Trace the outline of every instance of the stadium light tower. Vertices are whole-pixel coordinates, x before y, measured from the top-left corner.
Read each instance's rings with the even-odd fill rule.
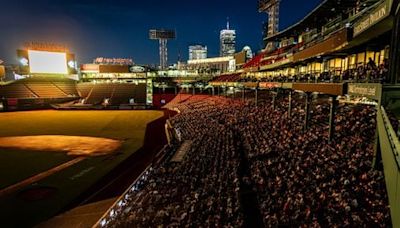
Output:
[[[259,0],[258,4],[258,8],[260,13],[264,12],[267,13],[268,17],[267,28],[265,32],[266,32],[266,38],[270,37],[278,33],[279,29],[279,12],[280,0]],[[273,43],[269,43],[268,45],[267,43],[267,47],[272,48],[274,47],[270,45],[274,45]]]
[[[167,41],[171,39],[175,39],[176,38],[176,34],[174,30],[157,29],[153,29],[149,31],[149,39],[154,40],[158,40],[159,42],[159,47],[160,63],[160,67],[161,69],[165,69],[167,67],[168,63],[168,56]]]

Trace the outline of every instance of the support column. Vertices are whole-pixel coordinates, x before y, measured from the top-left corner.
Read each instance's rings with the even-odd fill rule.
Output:
[[[288,107],[288,116],[289,120],[291,118],[292,106],[292,92],[290,89],[289,94],[289,99],[288,104],[289,102]]]
[[[243,86],[242,93],[242,100],[244,103],[245,99],[245,89]]]
[[[382,167],[379,167],[381,163],[380,163],[382,160],[382,152],[380,148],[379,136],[378,129],[378,123],[376,126],[375,136],[374,147],[374,155],[372,163],[372,168],[377,169],[382,169]]]
[[[212,96],[216,95],[215,94],[214,87],[215,86],[211,87],[212,92]]]
[[[255,88],[255,105],[258,106],[258,90],[259,89]]]
[[[305,108],[305,115],[304,126],[304,130],[307,130],[309,127],[310,111],[310,102],[311,104],[310,97],[310,93],[306,93]]]
[[[175,92],[175,96],[177,93],[177,86],[175,86],[174,88]]]
[[[220,94],[220,86],[218,86],[217,93],[218,91],[218,97]]]
[[[160,63],[160,67],[162,70],[166,69],[168,61],[168,58],[167,39],[159,39],[159,45]]]
[[[277,95],[273,92],[272,103],[273,110],[275,110],[276,98]]]
[[[192,87],[193,91],[192,90],[194,96],[195,94],[195,85],[193,83]]]
[[[328,133],[329,141],[330,141],[334,138],[335,130],[335,123],[336,111],[338,104],[337,96],[332,96],[331,99],[330,109],[329,124],[329,135]]]

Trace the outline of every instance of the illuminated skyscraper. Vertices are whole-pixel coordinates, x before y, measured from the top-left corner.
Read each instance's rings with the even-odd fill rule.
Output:
[[[228,19],[226,29],[221,30],[220,33],[220,55],[221,57],[226,56],[232,56],[236,52],[235,48],[236,40],[236,31],[231,29],[230,28],[229,21]]]
[[[207,46],[199,45],[193,45],[189,46],[189,60],[193,60],[206,59],[207,57]]]

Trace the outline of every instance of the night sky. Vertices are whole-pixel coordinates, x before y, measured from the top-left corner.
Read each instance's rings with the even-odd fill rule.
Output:
[[[200,1],[186,0],[147,0],[143,1],[135,0],[0,0],[0,58],[9,63],[16,63],[16,49],[22,47],[23,43],[29,41],[48,42],[64,44],[77,56],[77,60],[81,63],[91,62],[96,57],[115,57],[132,58],[137,64],[158,64],[158,42],[148,40],[148,30],[152,28],[164,28],[177,29],[177,39],[168,43],[169,63],[177,62],[179,51],[183,60],[187,60],[188,45],[196,43],[207,45],[209,57],[217,56],[219,52],[219,31],[226,26],[226,18],[229,17],[231,26],[237,33],[237,50],[241,50],[245,45],[249,45],[255,52],[262,48],[262,23],[267,19],[266,14],[257,13],[257,0],[204,0]],[[322,0],[282,0],[281,5],[280,30],[298,21],[318,4]]]

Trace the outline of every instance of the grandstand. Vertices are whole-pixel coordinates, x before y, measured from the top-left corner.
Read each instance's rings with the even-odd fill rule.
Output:
[[[4,98],[32,98],[37,97],[25,84],[21,83],[9,83],[11,84],[1,86],[0,93],[1,94],[0,96]]]
[[[240,80],[241,79],[241,75],[240,73],[237,73],[233,74],[225,74],[217,77],[212,80],[211,82],[236,82]]]
[[[81,98],[84,99],[84,104],[98,105],[103,103],[107,99],[110,105],[131,104],[137,104],[146,105],[146,85],[142,83],[143,84],[127,83],[78,83],[77,89],[81,95]]]
[[[276,34],[264,38],[265,43],[278,43],[276,50],[263,51],[242,67],[248,76],[270,81],[297,81],[316,82],[320,81],[335,82],[347,81],[368,82],[383,82],[388,79],[388,71],[389,45],[391,41],[391,25],[393,18],[389,15],[395,5],[390,1],[379,0],[365,1],[346,1],[346,3],[335,1],[325,0],[299,22]],[[376,15],[374,22],[366,21]],[[362,27],[364,21],[365,28]]]
[[[0,97],[7,100],[16,99],[20,101],[40,99],[50,104],[59,104],[68,101],[75,101],[79,104],[92,105],[100,105],[104,104],[105,100],[108,100],[108,105],[118,106],[122,104],[134,104],[143,106],[146,106],[146,84],[142,83],[77,83],[76,81],[68,79],[50,78],[30,78],[13,82],[0,86]],[[79,103],[78,100],[84,101]]]
[[[293,97],[293,112],[289,120],[287,115],[288,101],[283,95],[274,109],[272,105],[270,96],[256,107],[250,99],[246,102],[219,97],[185,95],[184,101],[177,98],[166,107],[180,109],[180,114],[170,120],[173,127],[182,140],[171,148],[173,156],[154,166],[122,196],[97,225],[103,227],[133,226],[137,227],[172,226],[191,226],[195,224],[222,226],[243,226],[250,227],[275,226],[360,226],[371,225],[381,227],[391,226],[390,215],[382,170],[371,171],[373,156],[375,121],[376,112],[373,107],[341,104],[338,109],[337,136],[334,141],[328,141],[327,137],[329,105],[322,100],[316,100],[312,108],[314,123],[307,131],[303,131],[304,106],[302,96]],[[186,151],[183,160],[178,164],[172,161],[175,156],[179,156],[183,145]]]
[[[68,79],[52,78],[45,78],[47,79],[39,78],[29,78],[27,79],[20,80],[3,85],[0,88],[0,97],[5,98],[17,98],[21,99],[30,98],[53,98],[51,99],[57,98],[78,97],[77,91],[75,87],[76,81]]]

